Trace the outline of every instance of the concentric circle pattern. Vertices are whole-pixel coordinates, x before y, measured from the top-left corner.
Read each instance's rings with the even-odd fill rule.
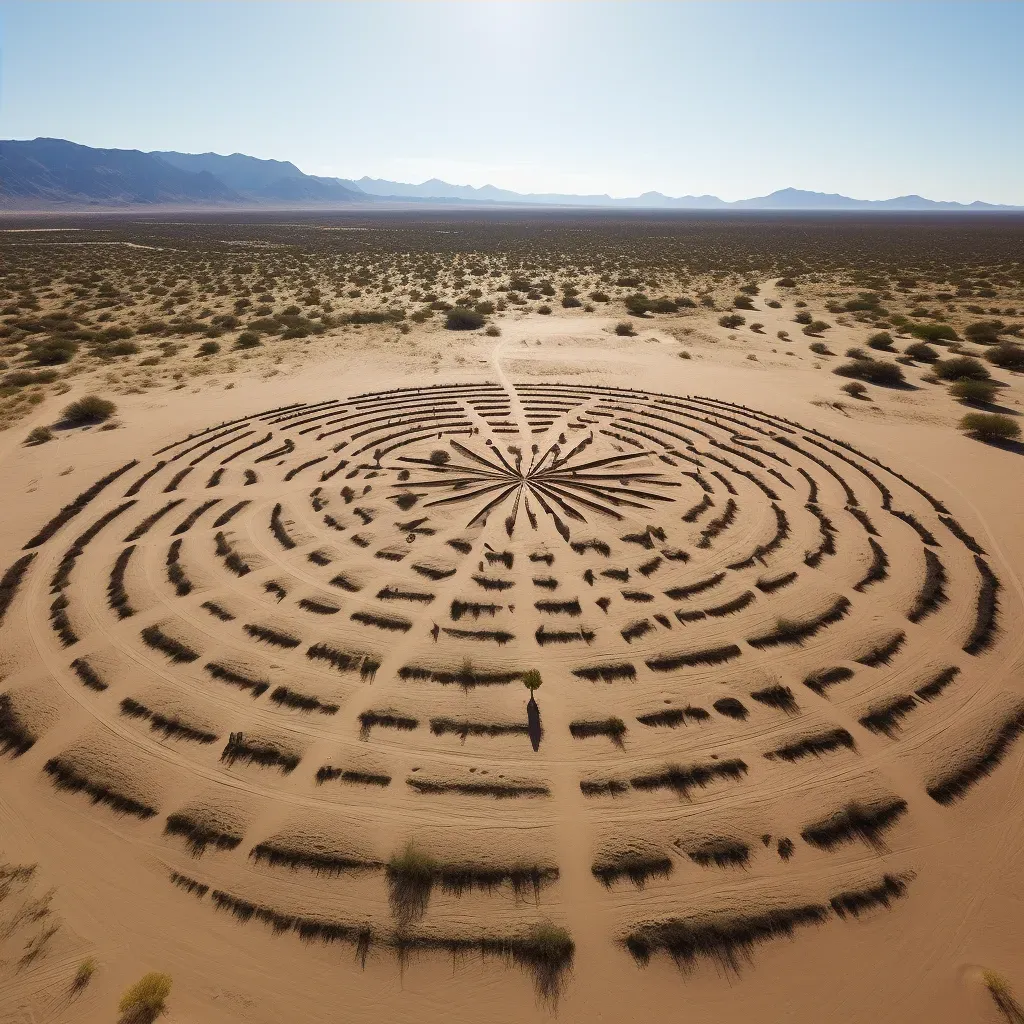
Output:
[[[913,894],[912,870],[882,862],[887,849],[912,850],[929,822],[994,768],[1024,723],[991,686],[1002,672],[998,560],[925,488],[846,443],[761,412],[715,400],[561,384],[467,384],[395,391],[271,410],[179,440],[99,481],[30,540],[0,586],[4,744],[57,786],[56,801],[92,800],[107,825],[160,847],[170,879],[204,903],[306,938],[352,943],[360,957],[421,947],[481,950],[530,971],[542,995],[556,996],[581,956],[580,907],[602,906],[588,943],[619,944],[626,965],[666,953],[683,964],[705,956],[735,967],[756,941],[898,905]],[[533,668],[544,680],[529,710],[521,676]]]

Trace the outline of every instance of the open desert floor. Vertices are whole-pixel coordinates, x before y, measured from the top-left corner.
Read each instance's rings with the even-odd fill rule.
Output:
[[[16,219],[0,223],[0,479],[0,1022],[116,1021],[119,995],[148,970],[171,975],[168,1024],[314,1022],[813,1021],[957,1024],[1005,1020],[984,981],[991,970],[1023,994],[1024,765],[1024,446],[984,442],[957,428],[966,412],[1020,420],[1024,284],[1019,219],[779,219],[394,215],[377,218]],[[71,424],[61,410],[88,395],[117,404],[106,420]],[[446,329],[458,310],[478,312],[478,329]],[[956,383],[994,380],[985,397]]]

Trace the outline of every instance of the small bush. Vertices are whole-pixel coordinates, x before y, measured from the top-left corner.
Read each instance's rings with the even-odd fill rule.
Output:
[[[907,346],[904,353],[917,361],[927,363],[935,363],[939,358],[939,352],[925,342],[916,342]]]
[[[1021,429],[1018,423],[1010,417],[1002,414],[974,412],[966,414],[961,420],[959,424],[960,429],[975,439],[986,442],[1013,440],[1017,439],[1021,433]]]
[[[752,310],[756,309],[750,296],[741,294],[736,296],[733,301],[733,307],[737,309],[748,310]]]
[[[484,332],[486,336],[493,337],[497,337],[501,335],[501,330],[496,324],[489,324]]]
[[[831,329],[829,324],[820,320],[815,320],[803,327],[803,334],[810,336],[816,336],[827,330]]]
[[[25,443],[31,445],[38,445],[52,440],[54,435],[51,429],[45,426],[38,426],[31,431],[27,437]]]
[[[801,311],[794,316],[794,321],[799,324],[808,325],[812,323],[813,319],[812,315],[809,312]]]
[[[196,357],[206,357],[218,354],[222,350],[219,342],[211,340],[202,343],[197,350]]]
[[[962,379],[985,380],[990,377],[989,371],[979,360],[966,356],[959,356],[953,358],[939,361],[934,366],[933,372],[939,379],[947,381],[954,381]]]
[[[998,343],[999,336],[1005,329],[1005,325],[1000,321],[983,321],[968,325],[964,330],[964,336],[969,340],[978,344],[993,345]]]
[[[888,332],[883,331],[875,334],[869,338],[867,343],[870,348],[877,350],[889,352],[893,352],[893,340],[891,336]]]
[[[835,355],[832,351],[828,349],[827,345],[823,342],[814,342],[809,346],[810,351],[818,355],[826,356]]]
[[[166,1011],[166,1001],[170,992],[172,980],[169,975],[151,971],[126,990],[122,996],[118,1007],[123,1024],[151,1024]]]
[[[616,335],[630,337],[635,336],[636,333],[631,323],[627,321],[624,321],[617,324],[615,328]]]
[[[241,349],[249,349],[262,346],[259,336],[255,331],[243,331],[238,337],[236,341],[235,347]]]
[[[950,395],[957,400],[966,404],[985,405],[990,404],[997,392],[998,388],[992,381],[968,379],[964,378],[953,382],[949,389]]]
[[[851,347],[846,350],[845,355],[848,358],[860,360],[871,358],[864,350],[858,347]]]
[[[905,383],[904,374],[900,367],[894,363],[879,361],[868,358],[855,360],[837,367],[833,372],[841,376],[854,378],[885,386],[898,386]]]
[[[842,386],[841,390],[852,397],[861,398],[866,394],[867,390],[866,385],[858,381],[850,381]]]
[[[485,322],[484,315],[471,308],[457,306],[447,312],[445,327],[449,330],[474,330],[484,326]]]
[[[720,326],[731,330],[742,326],[746,321],[743,315],[735,314],[721,316],[718,322]]]
[[[1013,372],[1024,372],[1024,346],[1008,341],[999,343],[985,353],[985,358],[993,364],[1003,369]]]
[[[546,304],[541,304],[537,309],[537,313],[544,315],[550,315],[552,312],[552,308]]]
[[[72,988],[73,992],[77,993],[81,991],[88,985],[96,971],[96,961],[92,958],[86,958],[79,965],[72,983]]]
[[[114,402],[95,395],[89,395],[67,405],[62,412],[62,421],[69,426],[80,426],[100,423],[110,418],[116,411],[116,406]]]
[[[934,342],[953,341],[957,340],[957,333],[949,324],[927,323],[915,324],[909,329],[911,334],[924,341]]]

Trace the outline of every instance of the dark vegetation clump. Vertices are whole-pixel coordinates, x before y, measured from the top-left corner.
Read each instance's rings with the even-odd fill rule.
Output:
[[[693,788],[704,788],[712,782],[721,779],[737,781],[748,772],[746,763],[740,759],[727,759],[699,764],[692,764],[687,766],[671,765],[659,772],[635,777],[631,779],[632,788],[643,791],[671,790],[681,797],[688,797]]]
[[[895,799],[871,806],[852,802],[823,821],[810,825],[800,833],[806,842],[825,850],[831,850],[840,845],[859,840],[877,850],[885,849],[884,833],[891,829],[907,810],[907,801],[900,799]]]
[[[339,705],[327,702],[322,702],[315,697],[301,693],[285,686],[277,686],[270,695],[270,700],[276,704],[304,712],[317,712],[328,715],[335,715],[339,710]]]
[[[615,717],[599,720],[578,720],[571,722],[569,726],[570,734],[576,739],[604,736],[608,738],[617,746],[622,747],[627,728],[622,719]]]
[[[861,889],[841,892],[831,898],[830,904],[834,912],[841,918],[848,916],[857,917],[862,913],[877,906],[883,906],[888,909],[894,900],[900,899],[906,894],[907,886],[906,880],[902,877],[886,874],[878,884]]]
[[[964,762],[961,766],[927,788],[928,795],[940,804],[948,805],[963,797],[969,789],[994,771],[1006,756],[1012,746],[1024,731],[1024,708],[1007,717],[994,735],[978,754]]]
[[[232,732],[220,756],[221,761],[230,767],[237,761],[250,764],[257,764],[264,767],[276,767],[284,774],[288,774],[296,768],[300,762],[300,757],[295,754],[283,751],[273,744],[247,740],[243,732]]]
[[[909,695],[902,695],[891,699],[880,706],[873,709],[859,719],[860,724],[871,732],[880,733],[892,738],[900,731],[902,719],[917,707],[917,703],[914,697]]]
[[[196,816],[178,812],[167,816],[164,830],[165,834],[184,837],[189,851],[195,858],[200,856],[211,846],[217,850],[234,850],[241,842],[242,836],[224,831],[208,821]]]
[[[883,386],[896,387],[905,385],[905,379],[902,369],[895,363],[867,358],[853,360],[838,367],[832,371],[836,374],[845,377],[849,377]]]
[[[207,744],[216,741],[217,735],[204,729],[189,725],[176,718],[153,711],[132,698],[124,698],[120,703],[120,713],[132,718],[142,719],[148,721],[152,730],[160,732],[167,738],[179,738]]]
[[[287,649],[292,649],[301,645],[302,641],[295,637],[271,628],[254,624],[245,624],[242,629],[256,640]]]
[[[754,700],[769,707],[777,708],[789,714],[795,714],[799,712],[799,708],[790,688],[778,683],[760,690],[751,692],[750,696]]]
[[[136,459],[111,472],[99,480],[70,503],[62,508],[57,514],[43,526],[39,532],[24,545],[25,549],[37,547],[49,540],[57,531],[78,514],[112,482],[139,464]]]
[[[0,579],[0,624],[2,624],[7,612],[12,604],[24,577],[35,556],[33,552],[17,558]]]
[[[155,624],[144,628],[141,632],[141,636],[146,646],[160,651],[174,663],[191,663],[200,657],[199,653],[180,641],[164,633],[158,625]]]
[[[416,729],[420,722],[415,718],[399,715],[389,711],[365,711],[358,716],[361,729],[361,735],[364,739],[368,737],[372,728],[377,727],[388,728],[403,731],[411,731]]]
[[[854,674],[853,670],[845,667],[838,666],[833,668],[822,670],[808,675],[803,681],[804,685],[820,696],[824,696],[827,688],[838,683],[852,678]]]
[[[729,867],[733,866],[746,867],[749,862],[750,848],[748,844],[737,840],[720,839],[708,842],[699,847],[687,852],[687,856],[696,863],[703,866]]]
[[[116,405],[111,401],[95,395],[90,395],[73,402],[64,408],[61,414],[61,422],[68,426],[81,426],[98,424],[109,419],[116,412]]]
[[[140,801],[114,790],[103,784],[92,781],[75,766],[56,756],[45,763],[44,770],[51,778],[58,789],[86,793],[94,804],[102,804],[109,807],[117,814],[134,816],[144,820],[153,816],[157,813],[156,809]]]
[[[650,878],[667,877],[673,872],[673,862],[668,856],[648,855],[631,852],[602,859],[594,862],[591,868],[592,874],[608,889],[622,878],[626,878],[639,889],[643,889]]]
[[[18,757],[29,751],[36,741],[36,736],[21,719],[14,707],[10,694],[3,692],[0,696],[0,755],[10,754],[14,757]]]
[[[436,717],[429,720],[430,730],[433,735],[458,735],[464,742],[468,736],[478,736],[493,737],[507,735],[527,735],[529,730],[527,723],[498,723],[474,722],[444,717]]]
[[[769,760],[778,758],[792,763],[806,756],[819,756],[842,748],[856,750],[854,738],[845,728],[838,727],[828,731],[798,739],[772,751],[767,752],[764,756]]]
[[[255,679],[217,663],[211,662],[206,664],[205,669],[213,678],[238,687],[249,692],[254,699],[259,697],[268,689],[270,684],[264,680]]]

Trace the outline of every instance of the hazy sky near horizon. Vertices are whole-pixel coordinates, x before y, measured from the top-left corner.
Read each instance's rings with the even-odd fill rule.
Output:
[[[98,147],[233,152],[290,160],[310,174],[420,181],[435,176],[457,184],[492,184],[518,190],[632,195],[651,189],[674,195],[711,193],[732,201],[790,186],[875,199],[915,192],[934,199],[1024,204],[1024,2],[837,2],[489,2],[110,2],[0,2],[0,138],[59,137]]]

